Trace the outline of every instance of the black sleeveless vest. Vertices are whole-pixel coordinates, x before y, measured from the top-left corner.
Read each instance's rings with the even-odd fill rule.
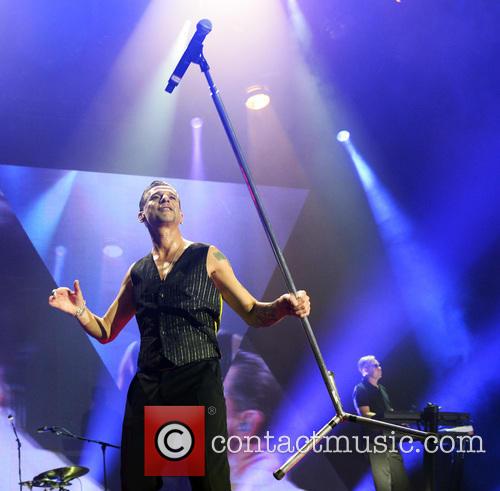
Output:
[[[207,274],[206,263],[209,245],[200,243],[190,245],[182,254],[165,279],[161,281],[153,256],[149,254],[134,264],[131,273],[136,309],[136,317],[141,336],[141,345],[138,363],[139,370],[149,370],[182,365],[195,361],[211,358],[220,358],[220,352],[216,337],[222,312],[222,297]]]

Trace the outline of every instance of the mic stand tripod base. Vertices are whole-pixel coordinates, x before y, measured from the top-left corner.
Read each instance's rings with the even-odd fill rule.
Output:
[[[273,474],[277,480],[280,480],[308,453],[315,448],[315,445],[331,431],[342,421],[342,417],[338,416],[335,416],[315,434],[293,455],[278,469]]]
[[[346,413],[342,413],[342,415],[336,415],[316,433],[294,454],[277,470],[273,474],[276,479],[280,480],[315,447],[318,442],[322,439],[339,424],[345,421],[353,422],[384,429],[403,434],[410,435],[422,440],[430,436],[438,437],[436,433],[422,431],[374,419]]]

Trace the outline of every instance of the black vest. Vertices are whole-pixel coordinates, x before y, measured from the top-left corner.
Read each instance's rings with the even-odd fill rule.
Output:
[[[197,243],[188,246],[165,279],[161,280],[151,253],[136,262],[132,268],[131,273],[136,309],[136,316],[141,336],[141,345],[138,363],[139,370],[150,370],[182,365],[195,361],[211,358],[220,358],[220,352],[216,337],[222,312],[222,297],[209,277],[206,270],[206,261],[209,245]]]

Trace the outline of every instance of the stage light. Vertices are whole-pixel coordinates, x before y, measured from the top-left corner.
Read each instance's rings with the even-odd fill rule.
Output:
[[[52,252],[50,245],[58,227],[64,210],[72,191],[77,171],[63,171],[60,173],[56,173],[57,179],[49,188],[44,190],[41,194],[33,195],[32,199],[26,202],[30,204],[26,211],[16,212],[18,215],[24,228],[32,238],[33,244],[41,257],[46,258],[53,253]]]
[[[63,245],[57,245],[54,249],[55,256],[52,271],[52,275],[56,284],[60,284],[62,282],[62,278],[65,262],[67,252],[67,248]]]
[[[103,249],[103,254],[111,258],[117,258],[123,255],[123,249],[119,246],[115,244],[107,244]]]
[[[245,104],[248,109],[255,110],[260,110],[268,106],[270,102],[270,97],[268,89],[262,86],[258,85],[252,85],[247,90],[247,99]]]
[[[66,255],[67,250],[65,246],[61,245],[55,247],[55,252],[56,256],[62,257]]]
[[[300,43],[304,48],[309,49],[311,45],[312,37],[311,30],[301,10],[297,0],[287,0],[287,6],[290,18],[291,23],[298,38]]]
[[[346,130],[342,130],[337,133],[337,137],[336,137],[339,142],[343,143],[347,142],[350,138],[350,132]]]
[[[203,129],[202,131],[203,121],[200,117],[195,117],[191,119],[192,135],[192,144],[191,169],[190,178],[194,180],[204,180],[204,165],[203,160],[202,137]]]
[[[193,129],[198,129],[202,127],[203,125],[203,121],[202,119],[198,117],[195,117],[191,119],[191,125]]]

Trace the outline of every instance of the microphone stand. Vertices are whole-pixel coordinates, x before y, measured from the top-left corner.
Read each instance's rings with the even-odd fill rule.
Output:
[[[22,487],[21,468],[21,444],[15,425],[14,421],[14,417],[11,415],[9,415],[8,418],[11,424],[15,437],[17,443],[18,463],[18,467],[19,487],[20,491],[22,491]]]
[[[343,409],[334,378],[333,372],[328,370],[308,318],[302,318],[301,322],[335,410],[335,416],[317,432],[293,455],[279,468],[273,474],[276,479],[280,480],[310,451],[315,448],[316,444],[339,424],[348,421],[385,429],[412,436],[422,440],[429,436],[437,437],[435,433],[426,432],[370,418],[347,413]],[[210,73],[210,68],[203,54],[203,43],[196,47],[200,53],[193,53],[192,62],[198,64],[207,81],[213,101],[243,176],[245,182],[262,224],[283,277],[289,293],[296,295],[297,290],[284,256],[277,242],[269,220],[266,214],[258,192],[253,182],[252,176],[221,98],[220,93],[215,84]]]
[[[94,443],[100,445],[102,451],[103,463],[104,491],[108,490],[107,476],[106,459],[106,449],[109,447],[119,449],[122,447],[102,441],[90,439],[82,436],[76,435],[71,432],[63,427],[59,427],[55,426],[48,430],[54,433],[58,436],[64,436],[76,439],[82,441],[90,443]]]

